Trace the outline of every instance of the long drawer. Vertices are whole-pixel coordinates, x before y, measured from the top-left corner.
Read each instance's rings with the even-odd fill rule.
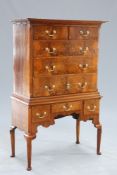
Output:
[[[81,92],[89,92],[96,91],[97,89],[97,77],[95,73],[87,73],[85,74],[75,74],[67,75],[45,76],[33,77],[33,95],[34,97],[39,96],[51,96],[55,95],[72,94]]]
[[[46,75],[50,74],[54,75],[65,74],[69,74],[86,73],[93,73],[97,72],[97,58],[95,57],[91,58],[93,57],[86,58],[88,57],[83,58],[81,57],[49,57],[51,58],[46,58],[34,59],[33,62],[33,73],[34,77],[38,77],[40,75]]]
[[[97,41],[95,40],[86,40],[84,43],[84,40],[68,40],[64,41],[56,40],[47,41],[43,40],[37,41],[39,40],[34,40],[32,44],[32,57],[35,58],[55,56],[88,56],[90,57],[95,55],[96,57],[97,53],[97,48],[98,50]]]

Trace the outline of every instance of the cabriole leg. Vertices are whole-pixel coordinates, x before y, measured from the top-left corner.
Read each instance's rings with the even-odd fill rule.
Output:
[[[102,127],[99,123],[99,125],[96,125],[97,131],[97,154],[100,155],[101,155],[100,149],[101,139],[102,131]]]
[[[79,139],[80,133],[80,120],[78,119],[76,119],[76,144],[79,144],[80,143]]]
[[[10,130],[11,144],[11,157],[15,157],[15,129],[18,127],[12,126],[11,126]]]
[[[24,135],[25,139],[26,139],[27,147],[27,169],[28,171],[32,170],[31,162],[32,160],[31,161],[32,157],[32,140],[37,136]]]

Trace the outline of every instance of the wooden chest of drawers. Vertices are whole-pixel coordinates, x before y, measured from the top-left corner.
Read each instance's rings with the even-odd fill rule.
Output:
[[[102,21],[88,21],[54,20],[30,19],[26,19],[22,20],[17,20],[13,21],[13,46],[14,68],[14,82],[12,100],[12,126],[10,131],[11,135],[12,158],[15,156],[15,129],[18,128],[23,131],[27,142],[27,169],[31,171],[31,145],[32,139],[36,138],[37,127],[40,125],[47,127],[55,123],[55,119],[70,115],[76,119],[76,143],[79,143],[80,121],[84,121],[91,120],[94,125],[97,129],[97,154],[100,154],[100,150],[101,132],[102,128],[99,119],[99,110],[100,96],[97,87],[97,79],[98,47],[99,31]]]

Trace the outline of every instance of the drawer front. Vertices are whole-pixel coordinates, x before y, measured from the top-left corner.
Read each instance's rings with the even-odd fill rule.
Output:
[[[89,100],[85,100],[84,103],[84,115],[98,114],[99,112],[99,100],[97,99],[93,99]]]
[[[96,27],[79,26],[77,27],[70,27],[69,30],[69,39],[97,39],[98,37],[98,28]]]
[[[89,92],[96,91],[97,89],[97,76],[94,72],[94,75],[93,73],[89,74],[91,73],[88,73],[84,74],[78,74],[78,75],[76,74],[67,76],[67,81],[66,81],[68,93],[73,94],[71,93],[76,93]]]
[[[72,94],[82,92],[89,92],[96,91],[97,89],[97,78],[96,74],[89,74],[91,73],[87,74],[89,73],[82,75],[83,74],[76,75],[78,74],[66,75],[46,76],[40,76],[37,78],[33,78],[33,96],[50,96],[57,95]]]
[[[43,121],[41,122],[46,121],[50,120],[50,106],[48,105],[40,105],[38,106],[39,105],[32,107],[32,122],[38,122],[36,123]]]
[[[33,40],[52,40],[50,39],[54,40],[59,39],[61,40],[68,39],[68,29],[67,27],[51,26],[42,26],[36,25],[38,26],[33,26]]]
[[[66,66],[65,66],[67,59],[65,58],[42,58],[38,59],[34,59],[33,62],[33,67],[34,77],[37,77],[42,74],[44,75],[48,75],[52,74],[54,75],[61,74],[65,74],[66,72]]]
[[[45,56],[43,57],[62,56],[92,56],[97,55],[97,41],[95,40],[88,40],[84,42],[83,40],[78,40],[80,41],[75,40],[77,41],[33,41],[33,45],[32,56],[34,58],[39,58]]]
[[[33,96],[49,96],[60,95],[64,94],[65,85],[66,79],[64,76],[39,76],[38,78],[34,78],[33,81]]]
[[[93,57],[88,58],[76,57],[53,57],[55,58],[50,57],[52,58],[46,58],[34,59],[33,61],[33,65],[34,77],[37,77],[42,74],[44,75],[48,75],[53,74],[51,75],[68,74],[85,73],[93,73],[97,72],[97,59],[96,57],[92,58]]]
[[[96,73],[97,71],[97,57],[95,56],[93,57],[71,57],[73,58],[68,57],[66,61],[65,68],[66,66],[66,73],[70,74],[79,73]]]
[[[77,111],[82,109],[82,105],[81,101],[76,101],[78,102],[73,102],[63,103],[53,104],[52,107],[52,113],[68,112],[69,111],[76,111],[77,109]]]

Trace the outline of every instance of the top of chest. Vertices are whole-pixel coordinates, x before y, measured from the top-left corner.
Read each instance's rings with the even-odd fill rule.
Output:
[[[37,40],[52,39],[56,40],[79,39],[93,39],[98,37],[98,32],[101,25],[104,21],[91,21],[73,20],[58,20],[52,19],[40,19],[29,18],[25,19],[13,20],[13,24],[19,28],[20,25],[26,25],[31,29],[33,37],[33,40]]]
[[[31,18],[27,18],[25,19],[18,19],[12,20],[13,23],[17,23],[19,24],[23,23],[28,24],[28,23],[36,25],[40,25],[38,24],[43,25],[64,25],[68,26],[73,25],[86,25],[95,26],[99,26],[103,23],[107,21],[102,21],[86,20],[68,20],[52,19],[43,19]]]

